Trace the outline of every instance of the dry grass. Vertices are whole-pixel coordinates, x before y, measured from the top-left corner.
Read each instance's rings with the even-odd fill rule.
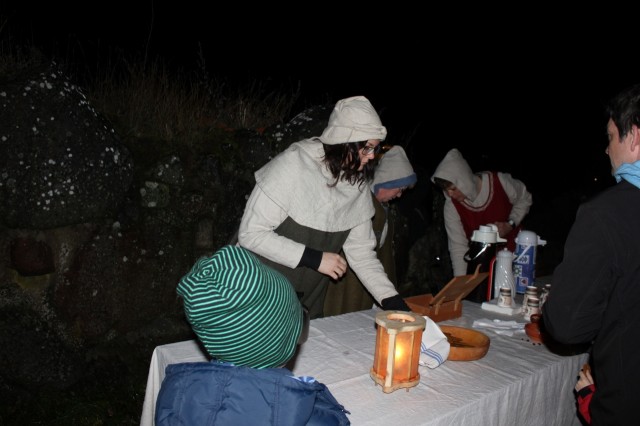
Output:
[[[288,119],[300,94],[300,87],[287,91],[273,89],[259,81],[235,82],[231,83],[225,78],[210,76],[202,64],[197,73],[189,73],[179,70],[170,72],[160,59],[149,63],[120,60],[103,69],[87,85],[87,95],[97,109],[104,112],[114,124],[123,138],[136,138],[160,140],[191,144],[208,138],[214,129],[248,129],[261,130],[271,125],[281,123]]]
[[[272,87],[267,83],[257,80],[231,81],[226,77],[210,76],[202,58],[194,67],[197,71],[187,72],[181,69],[170,69],[161,58],[149,61],[145,58],[131,59],[120,53],[106,58],[97,58],[98,63],[94,64],[61,61],[57,58],[52,58],[80,83],[93,106],[109,119],[124,140],[140,139],[169,142],[173,145],[185,143],[192,144],[209,138],[215,129],[251,129],[259,131],[272,125],[282,123],[291,117],[292,109],[300,97],[300,87]],[[20,74],[20,70],[46,65],[48,59],[36,48],[11,46],[0,42],[0,78],[10,78]]]

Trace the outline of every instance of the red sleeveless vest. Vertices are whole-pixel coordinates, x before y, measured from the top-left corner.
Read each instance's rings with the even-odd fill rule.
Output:
[[[482,225],[486,225],[498,221],[503,222],[509,221],[509,215],[513,206],[504,190],[496,172],[490,172],[488,181],[489,183],[489,195],[486,203],[478,207],[473,207],[464,202],[462,203],[452,199],[452,201],[461,219],[467,239],[471,238],[473,231],[478,229]],[[517,226],[506,236],[507,242],[507,249],[513,252],[515,251],[515,238],[521,226]]]

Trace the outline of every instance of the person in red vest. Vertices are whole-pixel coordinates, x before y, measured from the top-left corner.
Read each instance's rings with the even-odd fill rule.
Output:
[[[437,167],[431,179],[445,193],[444,219],[454,276],[467,275],[467,264],[464,259],[464,255],[469,249],[469,242],[473,232],[482,225],[493,224],[497,226],[499,235],[507,240],[507,247],[510,251],[515,252],[515,239],[523,219],[527,215],[532,204],[532,196],[528,191],[524,183],[507,173],[492,171],[474,173],[460,151],[454,148],[449,151]]]

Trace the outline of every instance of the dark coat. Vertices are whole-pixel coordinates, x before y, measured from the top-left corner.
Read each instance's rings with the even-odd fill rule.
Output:
[[[640,369],[638,365],[640,354],[640,190],[624,180],[580,206],[566,242],[563,260],[554,272],[550,292],[542,310],[544,323],[548,332],[557,340],[563,343],[574,344],[592,342],[592,365],[596,389],[591,402],[592,424],[638,424],[637,416],[640,399],[634,390],[640,382]]]

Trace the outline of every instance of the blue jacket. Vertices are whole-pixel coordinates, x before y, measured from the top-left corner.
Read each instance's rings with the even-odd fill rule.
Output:
[[[309,378],[294,377],[291,371],[285,368],[257,369],[212,361],[206,362],[173,364],[168,366],[156,401],[155,426],[178,425],[182,426],[229,425],[235,426],[250,425],[296,426],[305,425],[350,425],[344,407],[339,404],[325,385]]]

